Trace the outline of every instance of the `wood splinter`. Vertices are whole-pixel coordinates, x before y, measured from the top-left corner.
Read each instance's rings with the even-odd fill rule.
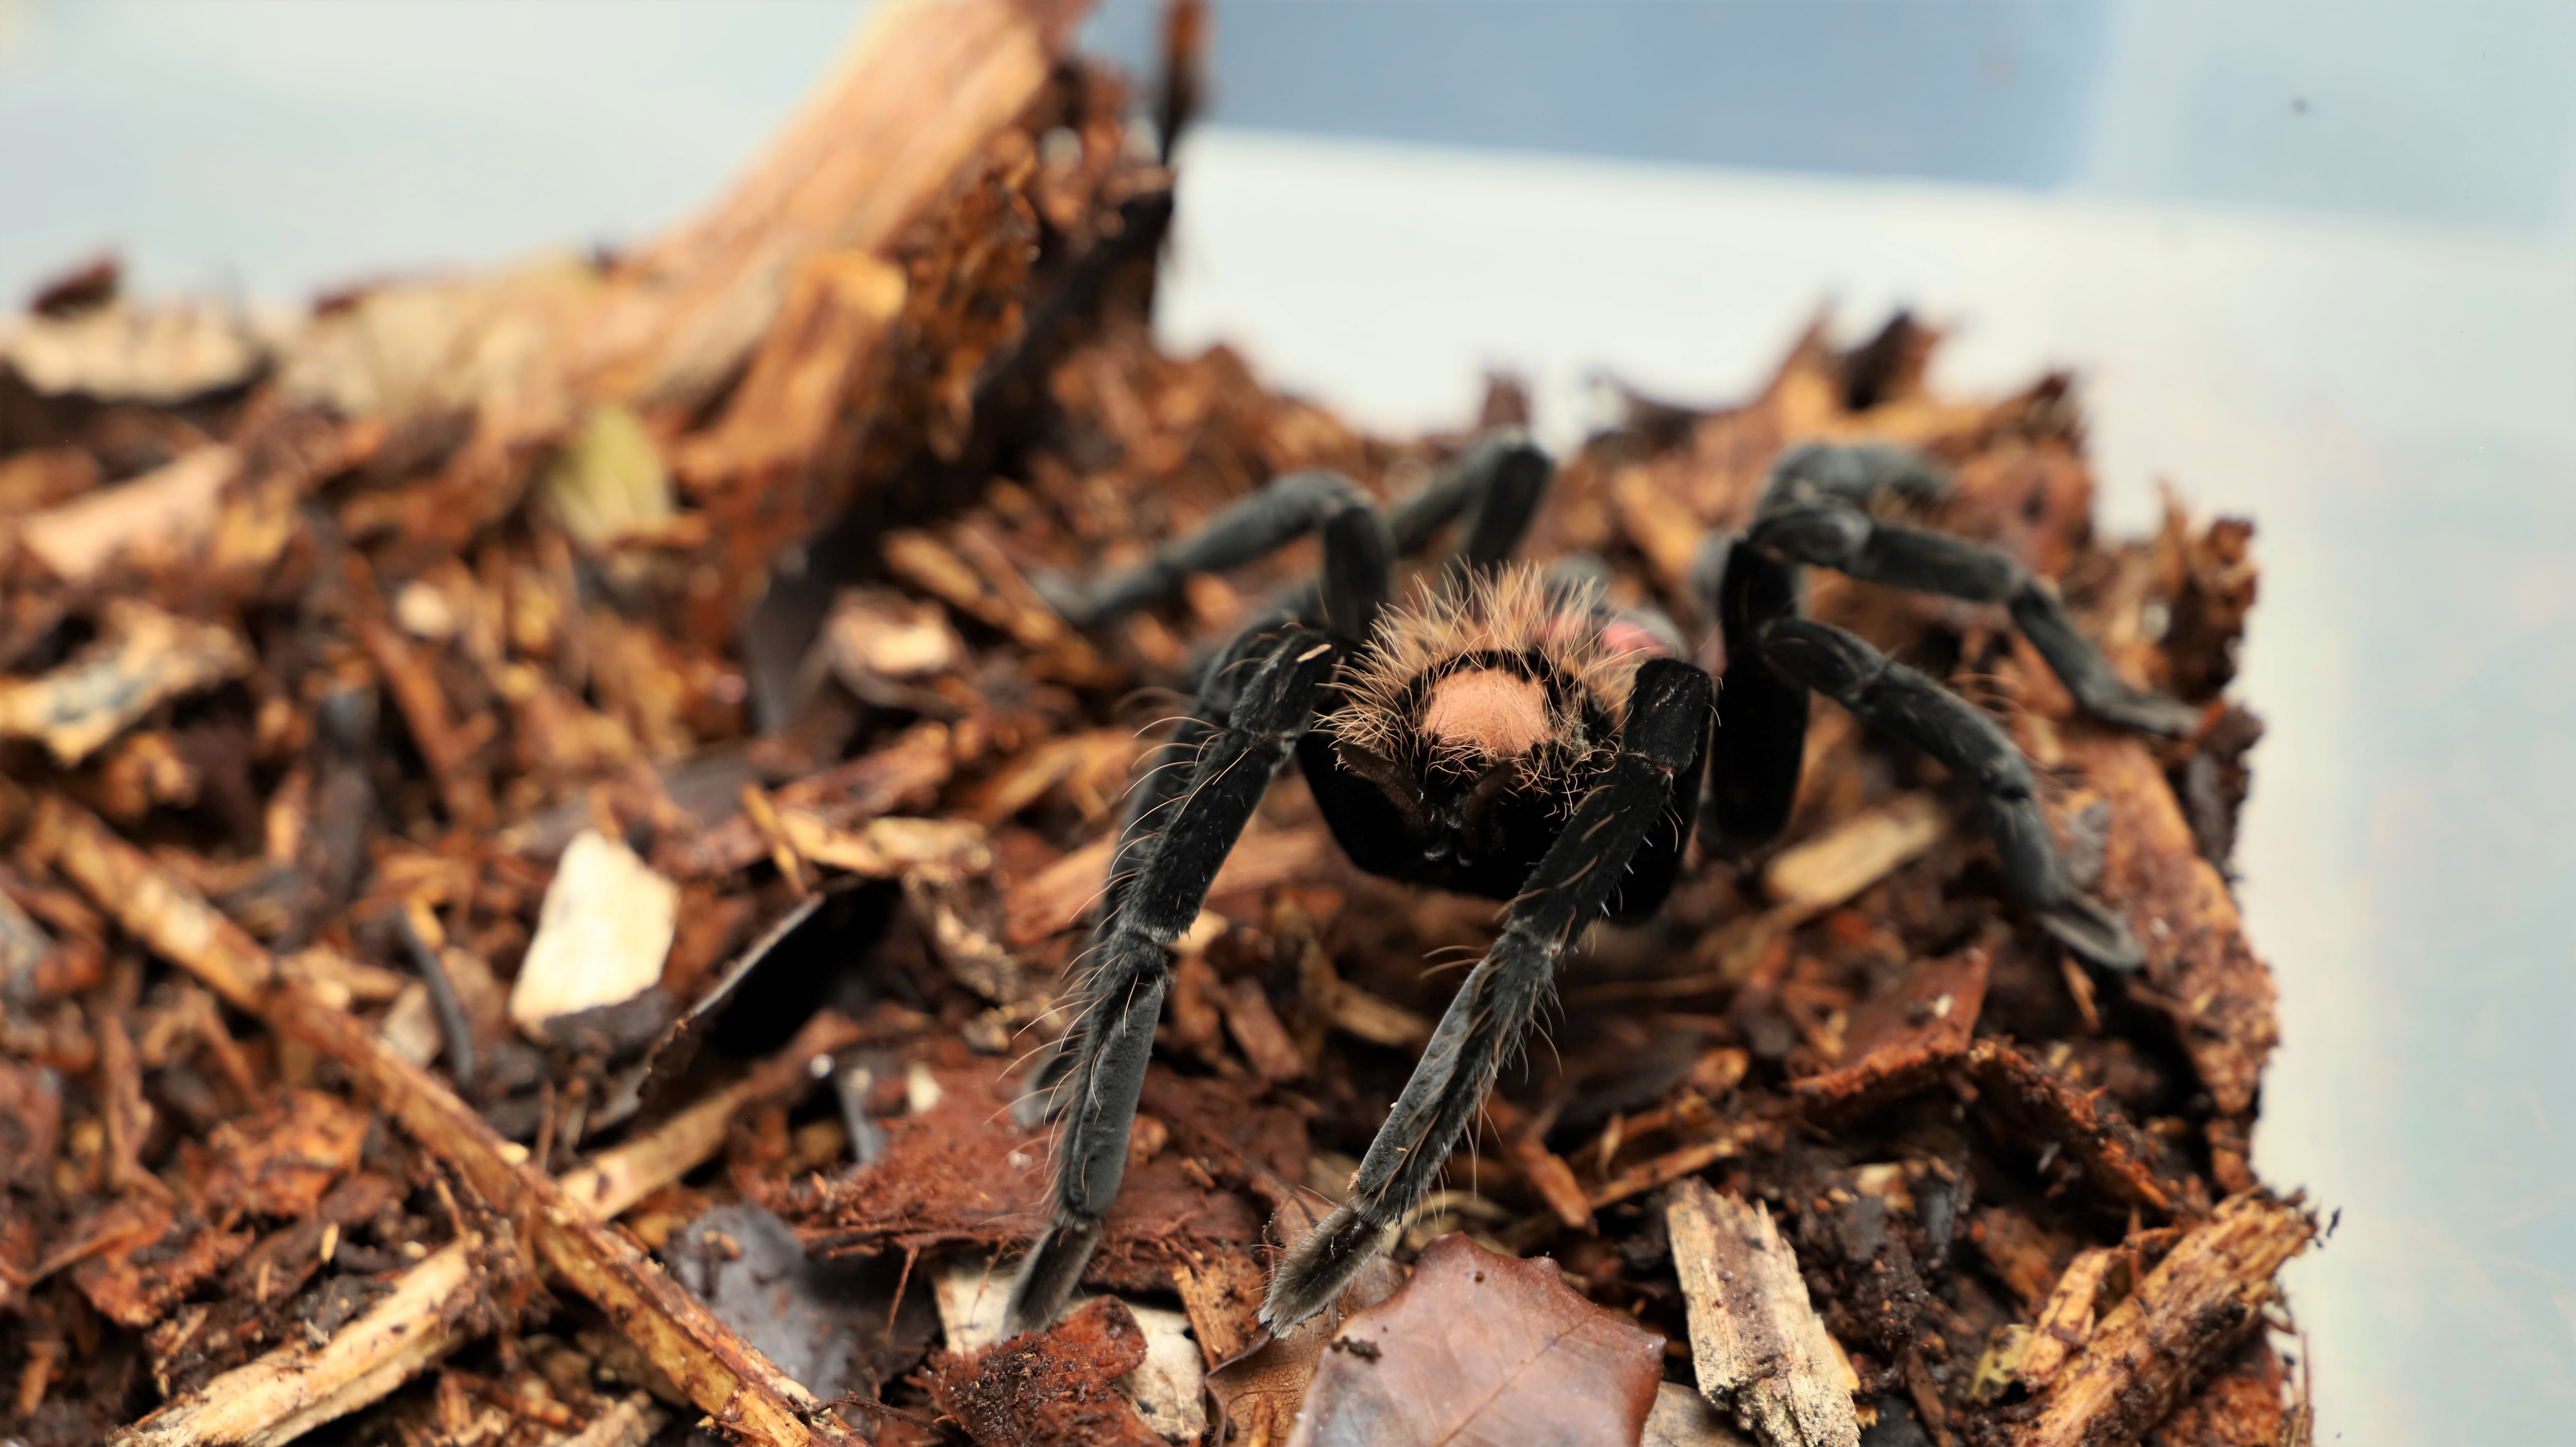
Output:
[[[1850,1396],[1854,1383],[1810,1300],[1794,1255],[1763,1208],[1716,1192],[1698,1178],[1679,1182],[1666,1207],[1672,1253],[1687,1302],[1690,1334],[1701,1391],[1713,1403],[1729,1411],[1767,1447],[1859,1447],[1859,1427]]]
[[[2301,1206],[2254,1192],[2228,1198],[2208,1221],[2186,1234],[2134,1291],[2096,1324],[2082,1353],[2057,1371],[2053,1389],[2015,1439],[2015,1447],[2114,1447],[2135,1442],[2262,1325],[2262,1307],[2276,1295],[2275,1274],[2315,1236],[2315,1221]]]

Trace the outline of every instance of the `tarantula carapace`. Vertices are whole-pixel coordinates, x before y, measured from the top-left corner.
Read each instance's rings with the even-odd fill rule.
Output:
[[[1173,594],[1188,575],[1240,565],[1320,530],[1322,576],[1273,607],[1205,666],[1194,705],[1135,784],[1085,957],[1081,1014],[1058,1055],[1055,1206],[1011,1297],[1014,1330],[1052,1320],[1091,1256],[1119,1181],[1178,936],[1197,918],[1213,880],[1277,771],[1294,755],[1336,840],[1360,868],[1414,884],[1508,901],[1501,933],[1461,986],[1353,1179],[1349,1198],[1278,1264],[1261,1317],[1275,1329],[1304,1319],[1330,1300],[1426,1195],[1586,924],[1653,913],[1671,890],[1695,826],[1711,852],[1736,856],[1779,835],[1796,794],[1812,689],[1976,785],[2004,880],[2038,924],[2099,969],[2136,970],[2141,950],[2121,919],[2065,879],[2022,754],[1989,716],[1849,632],[1802,617],[1802,569],[1821,565],[1867,580],[2004,605],[2081,704],[2108,721],[2171,735],[2189,731],[2194,710],[2122,683],[2078,633],[2052,589],[1999,551],[1879,519],[1870,506],[1883,495],[1937,496],[1944,476],[1917,454],[1881,445],[1801,447],[1781,457],[1749,530],[1708,541],[1694,580],[1700,614],[1722,640],[1722,693],[1663,616],[1610,607],[1597,560],[1568,560],[1547,573],[1510,560],[1549,480],[1549,458],[1517,433],[1488,434],[1414,496],[1384,514],[1347,478],[1314,471],[1277,478],[1144,566],[1091,587],[1055,582],[1050,599],[1075,625],[1091,626]],[[1391,566],[1463,518],[1461,542],[1408,603],[1391,602]]]

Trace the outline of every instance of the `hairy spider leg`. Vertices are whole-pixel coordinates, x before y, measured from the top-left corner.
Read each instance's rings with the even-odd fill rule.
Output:
[[[1392,558],[1420,554],[1445,525],[1467,519],[1450,568],[1461,573],[1489,571],[1510,557],[1527,529],[1552,473],[1552,461],[1518,429],[1496,429],[1437,471],[1424,487],[1380,516],[1363,489],[1342,474],[1320,469],[1284,474],[1218,512],[1197,534],[1163,547],[1146,564],[1091,584],[1037,574],[1031,581],[1066,620],[1084,629],[1114,621],[1127,613],[1171,598],[1192,573],[1221,571],[1263,557],[1316,530],[1342,534],[1338,556],[1355,562],[1367,553],[1385,561],[1337,573],[1330,538],[1323,577],[1295,587],[1265,609],[1265,618],[1328,627],[1345,644],[1364,640],[1384,597]]]
[[[1096,1246],[1125,1169],[1130,1134],[1172,965],[1171,944],[1198,916],[1215,875],[1313,715],[1314,702],[1340,659],[1340,649],[1319,632],[1291,627],[1232,650],[1209,691],[1225,703],[1208,708],[1186,787],[1167,793],[1154,782],[1173,770],[1158,769],[1127,819],[1114,861],[1131,866],[1113,881],[1109,903],[1093,933],[1071,1066],[1063,1080],[1052,1221],[1036,1242],[1013,1288],[1008,1317],[1014,1333],[1048,1324],[1069,1297]],[[1157,765],[1177,762],[1169,745]]]
[[[1711,534],[1693,561],[1690,584],[1705,626],[1715,629],[1722,647],[1721,725],[1713,741],[1700,830],[1706,846],[1722,857],[1738,859],[1771,842],[1786,828],[1797,796],[1810,717],[1809,690],[1760,663],[1758,631],[1772,620],[1805,616],[1805,570],[1796,560],[1750,546],[1746,535]],[[1884,494],[1930,504],[1947,491],[1947,476],[1919,452],[1889,443],[1808,443],[1788,448],[1773,462],[1755,517],[1824,501],[1864,506]]]
[[[1710,747],[1709,780],[1703,802],[1701,831],[1705,846],[1725,857],[1739,858],[1776,838],[1786,827],[1798,792],[1810,714],[1809,689],[1760,663],[1760,629],[1774,621],[1804,616],[1803,572],[1751,549],[1743,539],[1712,535],[1695,562],[1693,582],[1703,616],[1715,622],[1725,655],[1719,695],[1720,722]]]
[[[1887,442],[1857,442],[1809,442],[1786,449],[1773,464],[1756,515],[1763,515],[1782,507],[1819,500],[1838,500],[1866,507],[1882,496],[1894,494],[1920,506],[1939,502],[1951,486],[1946,472],[1920,451]]]
[[[1653,828],[1687,826],[1688,816],[1672,817],[1677,779],[1687,786],[1703,755],[1710,720],[1712,687],[1705,672],[1678,660],[1656,659],[1640,667],[1617,754],[1584,796],[1510,908],[1501,936],[1463,983],[1354,1177],[1351,1197],[1294,1247],[1278,1266],[1259,1318],[1275,1332],[1310,1316],[1337,1295],[1365,1261],[1383,1247],[1434,1183],[1583,927],[1601,916]]]
[[[2199,711],[2167,696],[2132,686],[2118,677],[2078,629],[2052,586],[2000,550],[1939,533],[1880,521],[1864,510],[1870,494],[1883,487],[1923,496],[1926,478],[1939,478],[1924,462],[1907,472],[1902,451],[1879,445],[1868,448],[1800,448],[1777,467],[1761,508],[1744,540],[1754,549],[1787,563],[1829,567],[1863,581],[2005,606],[2015,623],[2086,712],[2113,724],[2166,737],[2187,737],[2198,726]]]
[[[2116,972],[2140,969],[2144,955],[2123,921],[2066,882],[2034,796],[2027,763],[1996,722],[1921,673],[1891,662],[1853,634],[1804,620],[1804,566],[1826,566],[1867,581],[2004,604],[2079,702],[2108,721],[2167,734],[2189,733],[2196,711],[2120,681],[2076,629],[2050,586],[2000,551],[1936,533],[1881,522],[1862,509],[1867,499],[1890,490],[1920,499],[1939,496],[1943,475],[1919,454],[1882,444],[1810,445],[1787,452],[1776,465],[1752,527],[1739,537],[1711,536],[1693,566],[1703,615],[1716,623],[1725,652],[1720,727],[1712,745],[1702,836],[1719,852],[1740,857],[1785,829],[1797,793],[1812,689],[1837,699],[1864,721],[1920,747],[1981,789],[1987,831],[1995,843],[2008,885],[2049,931],[2096,965]]]
[[[1763,624],[1756,639],[1761,659],[1802,685],[1832,697],[1860,720],[1922,749],[1980,791],[1987,832],[1996,848],[2007,887],[2032,910],[2044,928],[2083,957],[2104,969],[2128,973],[2143,968],[2144,954],[2125,921],[2066,881],[2036,798],[2028,762],[1998,723],[1930,677],[1891,660],[1847,630],[1811,620],[1785,617]]]
[[[1354,508],[1333,515],[1323,526],[1321,575],[1311,588],[1321,590],[1315,617],[1301,616],[1299,621],[1320,621],[1328,633],[1345,647],[1357,647],[1372,636],[1379,616],[1390,601],[1392,560],[1389,533],[1374,509]]]
[[[1352,480],[1333,471],[1317,469],[1284,474],[1222,509],[1194,535],[1162,546],[1152,559],[1131,570],[1088,585],[1059,578],[1031,579],[1066,621],[1084,629],[1111,622],[1139,608],[1170,599],[1191,574],[1222,571],[1266,556],[1340,515],[1355,512],[1374,517],[1373,501]]]
[[[1458,544],[1442,569],[1441,586],[1454,589],[1474,577],[1491,574],[1516,553],[1552,478],[1553,461],[1517,427],[1491,430],[1442,468],[1418,491],[1393,505],[1380,522],[1387,566],[1379,581],[1391,575],[1392,559],[1423,554],[1442,528],[1464,517]],[[1331,531],[1336,523],[1358,532],[1356,525],[1337,517],[1327,528],[1326,564],[1321,578],[1294,587],[1272,605],[1276,615],[1329,626],[1337,639],[1353,645],[1369,637],[1367,628],[1349,629],[1337,620],[1362,612],[1345,603],[1337,614]],[[1373,623],[1374,607],[1364,614]]]
[[[1516,554],[1552,478],[1553,461],[1517,427],[1490,430],[1439,472],[1418,492],[1394,506],[1387,526],[1398,555],[1409,556],[1423,552],[1441,527],[1463,515],[1467,521],[1450,562],[1454,571],[1488,574]]]

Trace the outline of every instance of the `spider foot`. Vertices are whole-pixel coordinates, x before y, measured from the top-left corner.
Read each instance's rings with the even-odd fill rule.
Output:
[[[1015,1282],[1006,1311],[1007,1330],[1012,1336],[1051,1324],[1079,1283],[1080,1276],[1102,1237],[1102,1222],[1058,1219],[1037,1239]]]
[[[1398,1225],[1373,1223],[1346,1204],[1330,1214],[1287,1254],[1275,1270],[1266,1301],[1257,1316],[1262,1325],[1277,1334],[1314,1315],[1338,1296],[1368,1261],[1391,1244]]]
[[[2123,687],[2118,694],[2097,697],[2087,702],[2087,710],[2103,720],[2128,729],[2167,738],[2188,739],[2197,732],[2204,711],[2165,695],[2141,689]]]
[[[1050,571],[1032,570],[1025,575],[1026,580],[1038,597],[1075,629],[1087,629],[1099,621],[1100,610],[1090,589],[1074,579]]]
[[[2112,973],[2129,974],[2140,972],[2146,964],[2143,949],[2125,921],[2101,903],[2085,895],[2069,892],[2061,900],[2035,911],[2038,922],[2050,934],[2094,966]]]

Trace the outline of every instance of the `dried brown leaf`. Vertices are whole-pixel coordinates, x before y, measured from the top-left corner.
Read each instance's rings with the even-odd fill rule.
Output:
[[[1634,1447],[1651,1410],[1660,1378],[1662,1338],[1572,1292],[1550,1259],[1513,1260],[1453,1233],[1426,1247],[1412,1278],[1388,1300],[1352,1316],[1333,1337],[1315,1374],[1290,1447],[1459,1447],[1547,1442],[1576,1447]]]

